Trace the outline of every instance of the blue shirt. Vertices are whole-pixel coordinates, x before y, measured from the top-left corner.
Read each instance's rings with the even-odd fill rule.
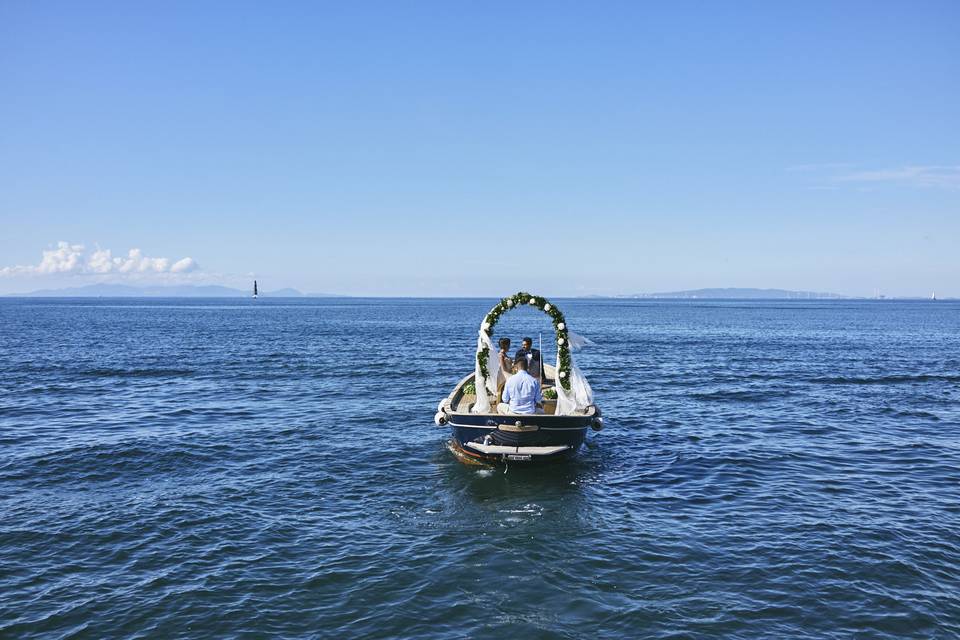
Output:
[[[536,412],[536,403],[542,401],[540,382],[525,371],[521,370],[506,381],[502,397],[504,401],[509,403],[511,413],[532,414]]]

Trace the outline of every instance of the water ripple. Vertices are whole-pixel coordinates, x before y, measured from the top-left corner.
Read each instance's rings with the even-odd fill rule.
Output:
[[[354,637],[939,638],[960,637],[960,356],[960,309],[953,303],[683,303],[628,301],[561,301],[570,323],[598,344],[578,355],[609,418],[570,463],[539,468],[467,466],[445,448],[449,433],[430,424],[436,402],[471,364],[471,330],[490,303],[482,300],[160,301],[2,300],[0,309],[0,449],[0,637]],[[525,310],[504,317],[500,327],[511,338],[551,330],[546,320]]]

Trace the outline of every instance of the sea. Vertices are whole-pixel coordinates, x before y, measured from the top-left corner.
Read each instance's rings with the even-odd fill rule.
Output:
[[[591,384],[606,421],[572,461],[542,467],[465,465],[448,450],[449,431],[432,423],[437,404],[472,367],[478,327],[494,299],[2,299],[0,311],[0,638],[790,638],[960,638],[960,301],[867,301],[556,300],[571,329],[594,342],[573,356]],[[531,337],[551,357],[550,323],[545,315],[526,308],[503,316],[496,336]]]

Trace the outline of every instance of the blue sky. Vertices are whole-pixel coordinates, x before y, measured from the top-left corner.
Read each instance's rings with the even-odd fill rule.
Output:
[[[552,295],[611,294],[727,286],[777,287],[856,294],[960,296],[960,2],[500,3],[7,2],[0,11],[0,293],[97,282],[208,282],[244,286],[254,273],[265,288],[373,295],[495,295],[524,288]]]

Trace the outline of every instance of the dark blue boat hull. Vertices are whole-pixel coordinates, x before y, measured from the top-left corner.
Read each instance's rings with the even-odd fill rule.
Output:
[[[518,415],[490,415],[454,414],[449,417],[454,443],[462,453],[474,458],[489,461],[498,461],[503,459],[503,455],[486,455],[467,446],[468,442],[482,442],[486,436],[494,437],[497,444],[516,447],[566,446],[570,448],[554,454],[533,457],[530,461],[550,460],[570,457],[575,454],[585,440],[587,430],[591,427],[593,419],[588,416]],[[498,425],[508,425],[515,426],[518,421],[524,427],[537,426],[536,430],[522,431],[500,430]]]

